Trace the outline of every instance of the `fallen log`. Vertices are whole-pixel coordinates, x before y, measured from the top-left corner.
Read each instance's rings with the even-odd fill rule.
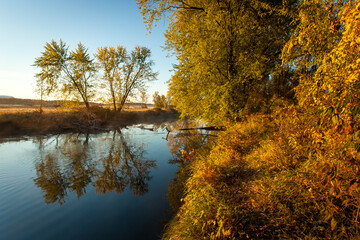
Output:
[[[223,127],[209,126],[211,127],[204,127],[188,128],[183,128],[178,130],[202,130],[218,131],[223,131],[226,129]]]

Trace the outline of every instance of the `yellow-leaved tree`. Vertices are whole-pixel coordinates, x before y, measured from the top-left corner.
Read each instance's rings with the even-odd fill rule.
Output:
[[[177,108],[181,110],[182,116],[199,119],[213,123],[222,123],[227,120],[236,121],[244,117],[246,113],[259,111],[266,106],[265,101],[274,95],[273,86],[275,85],[284,90],[275,93],[286,95],[293,86],[290,78],[285,78],[286,74],[274,74],[278,69],[281,53],[284,43],[288,40],[291,27],[291,14],[288,13],[295,1],[286,1],[248,0],[244,1],[230,0],[219,1],[213,0],[166,0],[162,1],[150,0],[137,0],[138,4],[149,28],[162,17],[167,19],[170,23],[165,35],[167,48],[175,53],[178,60],[173,77],[169,81],[170,93]]]

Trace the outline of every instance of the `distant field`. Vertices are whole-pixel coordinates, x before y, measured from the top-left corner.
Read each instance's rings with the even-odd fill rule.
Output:
[[[34,108],[40,106],[40,100],[27,99],[11,98],[0,98],[0,108],[25,108],[32,107]],[[57,107],[59,106],[58,102],[60,101],[43,101],[43,106],[46,107]]]
[[[0,115],[4,114],[8,114],[25,113],[38,112],[40,108],[36,107],[7,107],[3,108],[0,104]],[[58,108],[52,107],[45,107],[47,108],[43,108],[43,110],[45,113],[62,112],[68,112],[73,111],[69,109],[69,110]]]
[[[0,98],[0,114],[6,114],[25,113],[34,112],[39,110],[40,102],[40,100],[25,99],[11,98]],[[44,101],[43,104],[43,108],[45,112],[54,112],[59,111],[59,106],[58,101]]]
[[[40,100],[25,99],[11,98],[0,98],[0,114],[26,113],[30,112],[34,112],[39,110]],[[64,102],[55,100],[53,101],[43,101],[43,110],[48,113],[53,112],[65,112],[72,111],[62,108],[61,106]],[[125,104],[125,110],[130,109],[133,111],[140,111],[145,110],[149,108],[154,108],[153,104],[147,104],[147,108],[142,108],[143,104],[139,103]],[[109,107],[109,105],[94,103],[92,103],[93,106]]]

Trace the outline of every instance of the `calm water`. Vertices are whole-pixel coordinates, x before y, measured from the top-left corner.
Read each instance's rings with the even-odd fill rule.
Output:
[[[168,184],[175,175],[177,169],[176,165],[168,163],[172,156],[169,149],[166,130],[160,129],[153,131],[136,127],[100,134],[67,134],[45,138],[30,138],[25,140],[4,142],[0,144],[0,238],[5,240],[30,239],[158,239],[163,227],[164,221],[169,218],[169,204],[164,197],[168,191]]]

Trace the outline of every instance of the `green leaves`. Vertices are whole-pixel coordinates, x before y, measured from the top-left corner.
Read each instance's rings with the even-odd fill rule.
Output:
[[[92,60],[85,47],[80,42],[77,48],[73,51],[68,52],[68,48],[62,40],[58,43],[53,40],[44,46],[45,51],[41,53],[41,56],[35,59],[34,66],[40,68],[41,72],[35,76],[41,81],[41,89],[46,89],[46,93],[47,95],[54,91],[61,93],[62,95],[67,94],[75,98],[80,97],[83,101],[87,108],[89,108],[89,103],[90,99],[94,94],[94,89],[93,80],[96,70]]]
[[[114,47],[99,47],[95,56],[97,62],[95,63],[88,52],[88,49],[80,42],[75,50],[69,51],[65,43],[61,41],[58,43],[53,40],[45,45],[40,57],[35,59],[34,65],[42,70],[36,76],[38,80],[37,85],[42,98],[43,94],[49,95],[54,92],[60,93],[62,96],[67,95],[76,99],[81,98],[88,109],[90,99],[94,97],[97,89],[95,79],[97,71],[100,70],[104,73],[102,77],[104,83],[97,84],[108,88],[109,94],[115,110],[119,104],[119,111],[130,95],[134,93],[134,90],[145,91],[145,81],[155,80],[158,74],[152,71],[153,62],[150,58],[152,53],[148,48],[137,46],[129,55],[124,47],[120,46]]]
[[[137,2],[149,27],[163,16],[171,22],[165,34],[167,48],[176,54],[179,62],[175,69],[175,73],[169,82],[170,92],[177,106],[184,116],[201,119],[208,122],[217,123],[228,120],[235,121],[240,118],[243,114],[261,109],[265,101],[275,93],[272,86],[273,78],[268,77],[275,71],[275,67],[279,60],[279,54],[287,37],[289,28],[286,24],[290,21],[289,17],[281,13],[280,9],[284,8],[281,1],[274,2],[262,1],[244,1],[240,2],[235,0],[218,1],[192,0],[183,1],[171,0],[138,0]],[[287,79],[277,82],[282,85],[288,84]],[[290,88],[283,88],[282,94]]]
[[[113,105],[114,110],[121,110],[127,99],[135,90],[144,91],[145,89],[145,81],[149,81],[156,80],[157,75],[158,74],[152,71],[153,61],[150,59],[151,55],[151,50],[145,47],[136,46],[134,50],[129,55],[125,48],[121,46],[115,47],[100,47],[95,55],[98,69],[103,72],[102,80],[104,81],[108,94]]]
[[[171,97],[163,95],[158,95],[160,94],[156,91],[153,96],[154,107],[157,108],[167,108],[167,109],[171,107],[171,103],[172,101]]]

